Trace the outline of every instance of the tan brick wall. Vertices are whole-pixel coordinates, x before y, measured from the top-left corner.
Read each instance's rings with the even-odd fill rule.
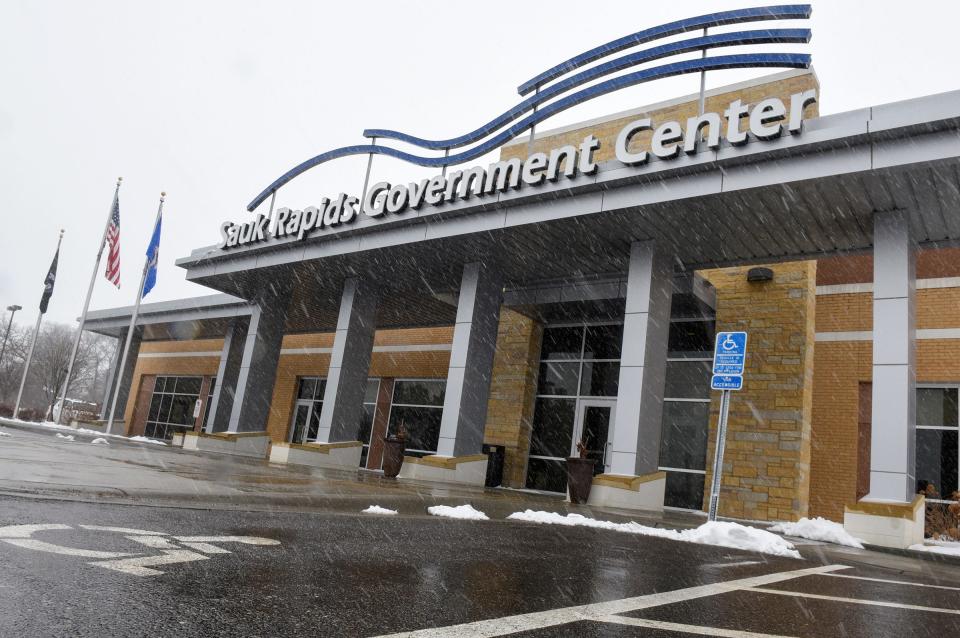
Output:
[[[733,393],[729,415],[719,511],[721,515],[757,520],[794,520],[807,515],[810,474],[810,436],[813,404],[814,326],[816,264],[813,260],[772,265],[774,281],[762,283],[747,283],[747,267],[701,271],[717,289],[716,330],[746,330],[749,334],[744,390]],[[712,393],[705,502],[708,498],[719,411],[719,393]]]
[[[286,441],[296,400],[297,378],[304,376],[326,376],[330,360],[330,354],[282,354],[279,362],[268,421],[266,430],[272,440],[277,442]],[[449,362],[449,351],[409,351],[405,352],[374,352],[371,361],[369,376],[379,378],[427,378],[446,379]],[[376,331],[373,346],[448,344],[452,342],[453,327],[434,327],[409,329]],[[333,333],[315,333],[311,334],[285,335],[282,345],[282,349],[309,348],[330,348],[333,344]]]
[[[593,155],[595,161],[604,161],[614,159],[614,142],[622,128],[637,119],[650,118],[655,126],[674,119],[685,126],[688,118],[696,116],[699,108],[698,99],[693,100],[646,112],[639,113],[618,119],[589,125],[536,139],[531,148],[531,152],[545,152],[568,144],[577,145],[588,135],[593,134],[600,140],[601,146]],[[721,113],[734,100],[740,98],[746,105],[752,105],[767,97],[778,97],[783,100],[789,112],[791,95],[812,88],[820,89],[815,74],[810,73],[778,81],[707,97],[704,111]],[[520,143],[501,148],[501,158],[526,158],[528,154],[528,143]],[[652,135],[652,130],[635,135],[630,146],[631,150],[648,149]],[[806,117],[811,118],[820,115],[817,103],[806,108]]]
[[[138,406],[138,398],[144,389],[144,377],[149,374],[151,384],[155,375],[174,375],[215,376],[218,370],[220,354],[216,356],[138,358],[131,385],[131,391],[124,414],[125,431],[127,435],[141,433],[146,416]],[[221,352],[223,344],[223,339],[204,339],[185,341],[163,341],[145,342],[141,344],[140,353]]]
[[[484,441],[489,444],[504,445],[506,449],[503,484],[510,487],[524,487],[527,457],[529,450],[542,328],[538,322],[512,310],[502,307],[489,399]]]
[[[818,295],[816,318],[817,332],[872,331],[872,295],[868,293]],[[923,329],[953,328],[958,326],[958,312],[960,312],[960,288],[925,288],[917,290],[916,307],[916,328]]]
[[[872,342],[867,341],[820,341],[816,344],[810,498],[810,515],[842,521],[844,506],[855,503],[858,466],[857,444],[858,438],[859,385],[872,380]],[[872,293],[819,295],[817,299],[816,330],[821,333],[872,330]],[[917,340],[917,383],[960,383],[960,340],[925,340]],[[960,288],[933,288],[917,290],[917,325],[919,329],[960,327]],[[926,259],[929,264],[944,263],[944,256],[929,252]],[[843,264],[831,259],[832,273],[843,272]],[[948,270],[941,268],[926,272],[938,276],[951,276]],[[834,278],[830,283],[849,283]]]

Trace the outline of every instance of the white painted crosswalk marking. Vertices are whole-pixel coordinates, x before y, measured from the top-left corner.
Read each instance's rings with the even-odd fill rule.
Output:
[[[960,610],[931,607],[875,600],[850,598],[817,594],[784,590],[769,589],[761,587],[750,587],[748,591],[785,596],[798,597],[847,603],[874,606],[949,614],[956,615],[960,615]]]
[[[695,635],[714,636],[725,638],[794,638],[778,634],[770,634],[685,624],[613,615],[597,618],[596,621],[636,627],[678,632]]]
[[[604,617],[747,589],[772,584],[805,576],[832,572],[849,568],[843,565],[828,565],[763,575],[618,600],[523,614],[438,628],[433,628],[392,634],[379,638],[492,638],[524,631],[530,631],[587,620],[596,620]]]
[[[826,576],[851,579],[874,582],[907,586],[914,587],[931,588],[955,591],[960,591],[960,587],[955,587],[940,585],[920,583],[905,581],[876,578],[845,574],[833,573],[822,574]]]

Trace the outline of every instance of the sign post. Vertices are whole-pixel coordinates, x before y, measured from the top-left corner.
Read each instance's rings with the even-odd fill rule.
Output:
[[[742,388],[745,363],[747,332],[718,332],[716,337],[711,384],[711,389],[721,391],[720,413],[713,465],[712,482],[708,512],[708,521],[715,521],[717,516],[727,424],[731,391],[738,391]]]

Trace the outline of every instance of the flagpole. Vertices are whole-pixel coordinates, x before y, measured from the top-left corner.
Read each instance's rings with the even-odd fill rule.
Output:
[[[131,316],[123,351],[119,366],[114,375],[115,384],[108,421],[107,420],[106,433],[111,435],[120,390],[122,385],[124,371],[143,295],[143,290],[150,264],[151,256],[147,255],[144,265],[139,286],[135,305]],[[162,191],[154,227],[161,217],[165,195]]]
[[[43,305],[38,315],[31,343],[25,363],[24,369],[13,412],[13,419],[19,419],[19,415],[22,396],[35,348],[43,314]],[[57,249],[55,253],[58,256],[64,232],[61,228],[59,235]]]
[[[59,402],[59,410],[55,423],[62,423],[64,408],[75,362],[78,352],[90,302],[107,237],[108,230],[110,226],[114,209],[117,205],[119,188],[123,177],[119,177],[116,184],[114,199],[108,212],[91,277],[81,316],[77,333],[74,343],[63,386],[62,395]]]

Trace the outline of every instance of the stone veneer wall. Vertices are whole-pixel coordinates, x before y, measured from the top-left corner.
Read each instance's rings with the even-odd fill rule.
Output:
[[[701,272],[717,288],[716,331],[743,330],[749,332],[744,389],[733,394],[730,408],[719,510],[720,515],[755,520],[795,520],[808,514],[810,478],[813,388],[816,261],[804,261],[772,265],[774,280],[749,284],[746,280],[748,266]],[[713,393],[708,448],[705,501],[708,505],[719,410],[719,393]]]
[[[506,446],[503,482],[505,486],[519,488],[524,486],[527,460],[529,451],[542,331],[542,326],[537,321],[504,307],[501,311],[485,429],[484,443]]]

